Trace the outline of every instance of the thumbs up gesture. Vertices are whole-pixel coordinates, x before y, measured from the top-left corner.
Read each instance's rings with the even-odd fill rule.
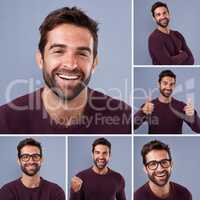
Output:
[[[192,101],[193,100],[189,99],[187,100],[187,104],[184,108],[184,109],[186,115],[192,117],[190,116],[194,116],[194,107],[193,106]]]
[[[145,103],[145,104],[142,108],[143,113],[145,113],[147,115],[153,114],[152,113],[154,109],[154,105],[151,101],[151,100],[150,96]]]

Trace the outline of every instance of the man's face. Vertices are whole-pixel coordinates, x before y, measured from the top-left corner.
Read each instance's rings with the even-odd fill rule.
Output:
[[[152,161],[156,161],[158,162],[162,160],[165,165],[167,166],[164,167],[160,165],[162,164],[158,164],[157,168],[155,169],[151,169],[150,165],[148,168],[148,165],[144,167],[144,169],[149,178],[150,182],[154,183],[156,185],[161,187],[166,185],[168,183],[171,173],[172,169],[172,165],[170,161],[167,165],[166,164],[165,159],[169,159],[169,155],[168,155],[167,151],[163,150],[151,150],[146,156],[146,163],[150,163]]]
[[[108,146],[99,144],[100,145],[96,145],[94,149],[93,156],[93,161],[96,167],[101,170],[102,169],[104,169],[107,165],[109,161],[110,157],[109,148]]]
[[[71,100],[78,96],[83,89],[88,85],[93,70],[94,70],[96,63],[96,59],[93,54],[93,38],[90,32],[85,28],[84,28],[69,24],[61,24],[48,33],[47,42],[44,50],[44,54],[43,59],[41,56],[40,65],[42,68],[43,73],[43,77],[47,86],[59,97],[64,100]]]
[[[157,7],[154,11],[154,18],[155,20],[158,25],[159,26],[163,28],[166,28],[168,25],[170,20],[170,16],[168,11],[166,7]]]
[[[29,176],[33,176],[37,174],[40,169],[42,161],[39,148],[35,146],[26,145],[28,146],[24,146],[21,150],[21,155],[18,161],[20,165],[21,169],[23,172],[25,174]]]
[[[176,82],[174,78],[172,77],[166,76],[162,78],[159,84],[159,88],[160,92],[164,97],[169,98],[172,94],[175,88],[175,84]]]

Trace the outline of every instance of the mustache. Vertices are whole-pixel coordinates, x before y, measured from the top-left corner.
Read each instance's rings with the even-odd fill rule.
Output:
[[[62,69],[57,69],[53,70],[53,72],[51,73],[56,74],[64,74],[73,75],[77,75],[82,76],[83,74],[80,70],[76,68],[72,70],[68,70],[64,68],[60,68]]]
[[[166,20],[169,21],[169,19],[168,18],[164,18],[159,20],[160,21]]]
[[[158,175],[163,174],[167,175],[168,173],[169,172],[165,170],[160,172],[156,172],[153,174]]]
[[[34,167],[40,166],[38,164],[34,163],[30,164],[24,164],[25,167],[32,166],[36,166]]]

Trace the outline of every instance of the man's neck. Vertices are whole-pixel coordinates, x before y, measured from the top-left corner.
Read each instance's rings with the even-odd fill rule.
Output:
[[[170,185],[169,181],[166,185],[162,186],[159,186],[150,181],[148,182],[150,183],[148,183],[152,192],[154,193],[154,195],[160,198],[164,198],[163,199],[168,197],[170,194]]]
[[[102,169],[97,168],[95,165],[92,167],[92,170],[96,173],[101,175],[105,175],[108,171],[108,167],[106,167]]]
[[[170,103],[172,101],[172,97],[171,96],[169,97],[165,97],[162,95],[161,94],[158,98],[160,102],[165,103]]]
[[[21,179],[22,184],[26,187],[29,188],[34,188],[39,187],[41,179],[39,175],[32,176],[28,176],[24,174],[23,175]]]
[[[49,115],[56,123],[61,124],[67,126],[73,124],[73,121],[80,119],[80,118],[84,111],[85,107],[87,103],[88,95],[88,90],[87,88],[83,89],[79,95],[72,100],[68,101],[64,101],[52,92],[48,87],[44,87],[43,93],[42,94],[42,98],[44,106],[46,110]]]
[[[162,28],[164,27],[158,26],[158,30],[166,34],[169,34],[170,32],[170,28],[168,27]]]

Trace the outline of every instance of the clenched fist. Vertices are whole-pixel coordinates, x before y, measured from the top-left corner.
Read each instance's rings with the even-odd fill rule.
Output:
[[[151,101],[151,100],[150,96],[145,103],[145,104],[142,108],[143,113],[145,113],[147,115],[152,114],[152,113],[154,109],[154,105]]]
[[[76,192],[80,191],[83,181],[79,178],[79,177],[76,176],[72,177],[71,182],[71,187],[74,192]]]

